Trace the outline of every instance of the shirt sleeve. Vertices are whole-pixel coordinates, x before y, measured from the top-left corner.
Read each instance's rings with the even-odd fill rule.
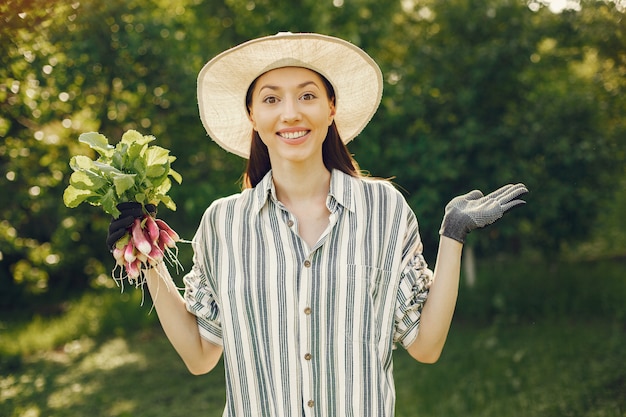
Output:
[[[204,338],[217,345],[222,345],[222,333],[220,319],[220,310],[213,291],[208,287],[206,276],[200,272],[200,268],[194,265],[193,270],[184,276],[185,291],[184,296],[187,310],[196,316],[200,334]]]
[[[394,342],[400,342],[405,349],[414,341],[418,334],[421,312],[428,296],[429,289],[433,280],[433,273],[428,267],[422,254],[423,247],[419,233],[417,221],[413,212],[409,210],[406,234],[404,238],[400,278],[396,302],[395,317],[395,327]]]
[[[187,310],[196,316],[201,336],[212,343],[219,345],[223,345],[219,303],[216,296],[217,292],[214,284],[215,282],[207,272],[208,266],[203,255],[204,252],[208,250],[204,236],[203,230],[205,226],[204,219],[199,229],[194,238],[193,242],[194,254],[192,270],[184,276],[183,281],[185,285],[184,298]]]

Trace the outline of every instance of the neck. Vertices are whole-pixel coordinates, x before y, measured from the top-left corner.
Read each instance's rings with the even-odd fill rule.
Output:
[[[290,206],[304,204],[309,204],[321,200],[324,204],[330,188],[330,180],[331,174],[322,163],[316,166],[284,165],[272,166],[272,175],[278,199],[285,205]]]

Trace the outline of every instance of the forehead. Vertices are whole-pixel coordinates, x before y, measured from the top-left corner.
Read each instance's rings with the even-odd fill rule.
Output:
[[[301,67],[283,67],[281,68],[273,69],[259,76],[256,82],[256,89],[268,83],[272,85],[279,86],[283,84],[288,84],[294,80],[298,83],[309,81],[313,81],[320,87],[322,87],[323,82],[319,74],[309,69]]]

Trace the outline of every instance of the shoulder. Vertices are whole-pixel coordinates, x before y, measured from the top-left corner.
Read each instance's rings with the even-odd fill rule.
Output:
[[[247,189],[242,192],[219,198],[213,201],[208,208],[204,211],[203,221],[209,221],[214,222],[215,219],[227,216],[232,212],[245,210],[245,207],[249,207],[254,202],[252,189]]]
[[[357,214],[370,218],[385,218],[390,222],[400,221],[410,215],[411,209],[402,194],[390,181],[367,177],[352,177],[350,184],[349,202],[346,206]]]
[[[369,195],[376,198],[385,200],[387,202],[394,202],[398,204],[405,205],[406,201],[401,192],[395,187],[391,181],[383,179],[368,177],[353,178],[358,191],[359,189],[363,195]]]

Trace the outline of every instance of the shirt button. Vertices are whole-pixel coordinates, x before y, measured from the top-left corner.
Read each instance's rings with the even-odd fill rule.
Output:
[[[313,400],[309,400],[307,403],[308,407],[312,408],[314,406],[314,402]]]
[[[312,359],[312,355],[310,353],[307,353],[304,355],[304,359],[308,361]]]
[[[293,220],[289,219],[287,222],[287,226],[290,227],[292,227],[294,224]]]
[[[312,311],[310,307],[306,307],[304,310],[304,312],[306,315],[310,315]]]
[[[311,266],[311,262],[309,260],[305,260],[304,263],[304,267],[309,268]]]

